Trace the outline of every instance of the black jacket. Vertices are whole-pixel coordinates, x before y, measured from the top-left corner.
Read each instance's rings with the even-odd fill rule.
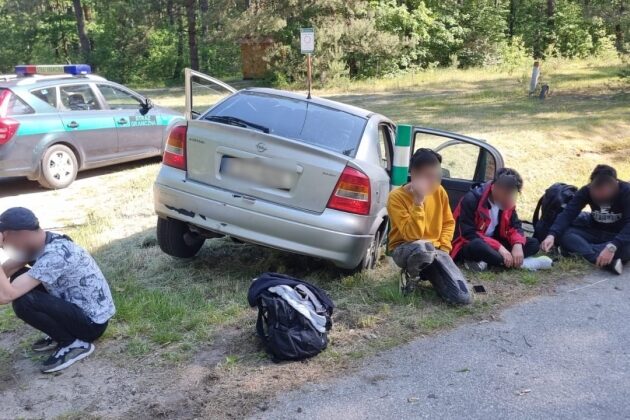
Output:
[[[593,202],[590,195],[590,189],[588,185],[581,188],[558,216],[549,231],[550,234],[557,238],[561,236],[587,205],[591,207],[591,226],[602,231],[617,233],[617,235],[611,242],[618,247],[626,246],[630,246],[630,183],[619,181],[619,192],[614,200],[606,205],[601,205]]]
[[[268,289],[268,288],[280,285],[286,285],[292,287],[299,285],[303,285],[309,288],[313,294],[317,297],[320,302],[327,310],[330,316],[332,315],[334,304],[328,295],[320,288],[302,280],[296,279],[286,275],[277,273],[263,273],[251,283],[248,293],[248,302],[251,307],[257,306],[257,300],[260,294]]]

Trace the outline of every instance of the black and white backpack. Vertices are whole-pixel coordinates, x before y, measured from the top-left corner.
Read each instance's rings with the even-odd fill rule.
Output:
[[[248,293],[248,301],[251,307],[258,307],[258,317],[256,327],[257,333],[263,342],[266,350],[276,362],[284,360],[300,360],[317,355],[327,347],[328,343],[327,333],[332,327],[333,302],[323,290],[307,282],[277,273],[265,273],[253,280]]]
[[[533,215],[534,237],[540,241],[544,240],[548,234],[548,232],[557,217],[564,209],[574,196],[577,191],[577,187],[563,183],[555,183],[546,190],[544,194],[539,200]]]

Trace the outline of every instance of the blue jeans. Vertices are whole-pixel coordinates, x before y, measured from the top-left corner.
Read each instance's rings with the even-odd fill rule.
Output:
[[[600,230],[593,227],[590,220],[590,214],[583,212],[561,237],[559,242],[564,254],[577,255],[583,257],[591,263],[595,264],[598,256],[612,240],[616,237],[617,233]],[[624,246],[617,249],[615,259],[620,258],[624,263],[630,260],[630,246]]]

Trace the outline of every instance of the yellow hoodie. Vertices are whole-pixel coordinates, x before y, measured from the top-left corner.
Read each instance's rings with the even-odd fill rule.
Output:
[[[396,189],[390,193],[387,206],[391,226],[389,234],[389,250],[391,251],[402,243],[420,240],[431,241],[435,247],[447,252],[451,251],[452,247],[451,243],[454,234],[455,222],[450,207],[447,193],[441,185],[432,195],[426,197],[421,206],[414,205],[413,196],[403,186]]]

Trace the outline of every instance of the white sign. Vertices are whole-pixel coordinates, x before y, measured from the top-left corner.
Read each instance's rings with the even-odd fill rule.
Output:
[[[315,47],[315,34],[313,28],[301,28],[300,32],[301,48],[301,54],[310,54],[314,53]]]

